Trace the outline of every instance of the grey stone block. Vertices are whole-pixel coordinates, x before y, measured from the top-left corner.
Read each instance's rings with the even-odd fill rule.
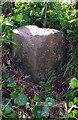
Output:
[[[62,58],[63,54],[63,52],[62,47],[64,38],[63,36],[63,32],[53,29],[44,28],[40,28],[34,25],[30,25],[28,26],[23,26],[13,30],[12,40],[17,44],[15,45],[13,45],[13,49],[12,53],[13,57],[14,57],[24,73],[26,74],[30,74],[34,82],[38,82],[42,80],[46,80],[49,73],[50,72],[54,69],[54,66],[58,60],[59,61]]]

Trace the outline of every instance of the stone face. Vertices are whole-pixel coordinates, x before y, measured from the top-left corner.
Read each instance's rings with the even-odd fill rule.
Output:
[[[54,66],[58,60],[59,61],[62,57],[63,53],[62,54],[63,37],[63,33],[60,31],[53,29],[44,28],[40,28],[36,26],[32,25],[28,25],[30,26],[26,26],[20,27],[18,28],[13,30],[13,34],[12,39],[16,44],[17,45],[13,45],[13,50],[12,54],[13,56],[16,60],[19,65],[24,73],[26,74],[30,74],[34,81],[35,82],[37,82],[41,80],[46,80],[48,75],[54,68]]]

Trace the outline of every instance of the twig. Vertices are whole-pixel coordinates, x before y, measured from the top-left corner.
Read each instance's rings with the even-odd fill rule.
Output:
[[[76,105],[72,105],[72,106],[68,111],[69,114],[73,108],[77,108],[78,110],[78,107]]]
[[[5,88],[7,91],[11,93],[11,91],[4,86],[2,87]]]
[[[45,13],[44,24],[45,29],[46,28],[47,16],[47,9],[48,1],[46,0],[45,5]]]
[[[70,20],[69,23],[72,23],[78,21],[78,18],[72,20]]]
[[[22,81],[30,77],[32,75],[28,75],[23,78],[18,80]]]
[[[19,106],[12,106],[12,110],[14,108],[19,110],[17,111],[20,111],[26,115],[27,115],[26,111],[25,113],[24,110],[19,108]]]
[[[12,99],[12,97],[4,107],[2,110],[2,111],[8,106]]]

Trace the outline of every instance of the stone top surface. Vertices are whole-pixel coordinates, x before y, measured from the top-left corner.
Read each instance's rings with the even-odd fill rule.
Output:
[[[30,25],[28,26],[23,26],[13,30],[13,34],[14,33],[18,34],[24,37],[27,36],[25,37],[30,36],[36,36],[34,35],[43,36],[44,35],[45,36],[56,33],[61,32],[58,30],[46,28],[40,28],[34,25]]]

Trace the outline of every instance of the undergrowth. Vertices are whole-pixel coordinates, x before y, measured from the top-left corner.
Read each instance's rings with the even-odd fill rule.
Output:
[[[0,27],[0,31],[2,32],[3,53],[2,58],[2,81],[0,84],[2,84],[3,97],[2,106],[2,111],[0,114],[2,114],[3,118],[1,119],[5,119],[7,120],[11,119],[15,120],[20,119],[37,119],[45,120],[49,119],[58,120],[71,120],[78,119],[78,94],[77,96],[78,88],[78,53],[78,19],[76,19],[78,15],[78,10],[75,9],[75,3],[68,4],[55,2],[53,3],[41,3],[37,2],[33,3],[19,2],[7,2],[3,3],[3,1],[0,5],[1,8],[2,6],[2,13],[0,17],[0,25],[2,25],[2,30]],[[45,11],[47,15],[46,23],[46,27],[58,29],[63,31],[65,36],[64,56],[60,68],[49,76],[48,81],[45,83],[42,82],[38,84],[40,85],[35,85],[32,81],[31,77],[27,75],[25,76],[12,58],[11,53],[11,48],[12,44],[16,44],[12,42],[12,30],[15,28],[31,24],[35,24],[40,27],[44,27],[44,25]],[[47,4],[47,11],[45,10],[46,6]]]

